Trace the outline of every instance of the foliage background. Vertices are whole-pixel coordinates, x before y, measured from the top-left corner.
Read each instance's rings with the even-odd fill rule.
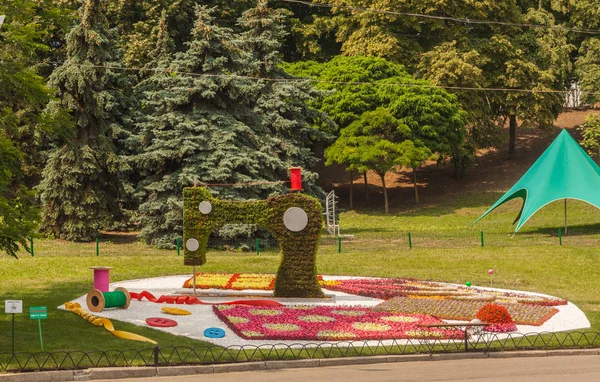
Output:
[[[496,149],[508,141],[508,157],[515,157],[519,129],[549,129],[564,104],[563,92],[577,84],[586,92],[582,101],[591,106],[596,100],[598,81],[597,36],[582,31],[598,28],[597,1],[546,1],[512,0],[504,2],[461,0],[425,1],[421,2],[378,0],[325,0],[322,8],[284,1],[106,0],[55,0],[2,2],[0,13],[8,16],[0,31],[0,129],[5,151],[21,156],[19,168],[8,169],[11,178],[1,192],[6,204],[15,204],[33,188],[37,190],[42,211],[41,235],[82,241],[91,240],[103,229],[141,229],[144,242],[171,249],[183,227],[181,187],[192,184],[195,175],[204,183],[231,183],[260,182],[262,186],[212,189],[214,194],[233,199],[263,199],[286,191],[278,181],[286,178],[289,166],[303,166],[306,192],[321,197],[316,169],[326,159],[323,153],[351,124],[362,119],[357,146],[369,146],[361,132],[378,120],[377,108],[384,107],[399,123],[386,141],[397,153],[395,160],[384,159],[387,149],[360,163],[343,156],[337,159],[349,170],[365,171],[387,163],[385,171],[401,171],[400,165],[413,168],[415,199],[419,200],[419,166],[430,153],[440,166],[452,165],[454,177],[461,177],[470,169],[478,149]],[[216,234],[224,238],[255,236],[255,227],[227,227]],[[12,247],[33,234],[33,227],[20,229],[21,237],[6,233],[2,239]],[[12,207],[4,211],[5,220],[19,215]],[[502,21],[469,23],[449,19]],[[386,196],[383,210],[391,210]]]

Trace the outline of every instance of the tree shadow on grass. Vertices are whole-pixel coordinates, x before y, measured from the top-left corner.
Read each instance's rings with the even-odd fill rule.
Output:
[[[130,232],[110,231],[106,231],[101,233],[100,240],[104,242],[110,242],[114,244],[130,244],[134,243],[138,240],[138,236],[139,232]]]
[[[567,225],[567,233],[565,233],[565,227],[563,226],[544,227],[532,228],[522,231],[522,234],[539,234],[556,237],[559,235],[559,229],[563,237],[588,236],[596,235],[600,235],[600,223],[593,223],[591,224],[583,224]]]
[[[351,227],[353,228],[348,228],[344,230],[343,234],[372,233],[394,233],[403,232],[402,230],[396,229],[388,229],[377,227],[371,228],[367,228]]]
[[[383,200],[381,203],[373,201],[369,204],[363,203],[355,203],[355,207],[353,211],[370,216],[424,216],[436,216],[452,214],[461,209],[466,208],[480,208],[482,214],[505,193],[501,192],[494,192],[472,193],[468,192],[463,194],[457,195],[450,201],[446,200],[443,204],[431,203],[420,205],[413,204],[411,205],[398,206],[390,205],[390,214],[386,214],[383,210]],[[350,209],[346,207],[338,207],[338,212],[350,211]]]

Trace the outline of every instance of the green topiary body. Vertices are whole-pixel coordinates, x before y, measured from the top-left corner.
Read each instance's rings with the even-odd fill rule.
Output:
[[[318,282],[316,266],[316,250],[322,226],[321,206],[317,199],[298,193],[291,193],[269,198],[264,201],[225,201],[214,198],[207,189],[199,187],[184,188],[184,265],[201,265],[206,263],[206,249],[209,236],[212,232],[225,224],[247,223],[259,225],[269,230],[279,242],[282,250],[282,260],[276,275],[274,297],[295,297],[310,298],[323,297],[323,293]],[[305,211],[308,217],[308,224],[302,231],[294,232],[287,229],[283,221],[284,214],[290,207],[298,207]],[[199,204],[204,201],[209,202],[213,208],[209,214],[202,214],[199,209]],[[185,246],[189,239],[197,239],[200,247],[192,252]]]

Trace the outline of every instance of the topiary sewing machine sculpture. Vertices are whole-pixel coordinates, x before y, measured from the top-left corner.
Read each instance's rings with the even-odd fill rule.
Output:
[[[209,236],[212,232],[225,224],[236,223],[256,224],[270,231],[279,242],[282,254],[281,263],[277,272],[274,287],[274,297],[320,298],[324,296],[317,279],[316,260],[316,252],[322,226],[321,205],[317,199],[300,193],[291,193],[269,198],[263,201],[227,201],[214,198],[205,187],[189,187],[184,189],[184,264],[191,266],[203,265],[206,261],[206,249]]]

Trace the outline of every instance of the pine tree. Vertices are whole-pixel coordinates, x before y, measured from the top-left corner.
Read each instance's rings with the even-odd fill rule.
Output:
[[[247,74],[266,79],[260,82],[261,87],[255,110],[260,118],[259,122],[251,124],[263,141],[262,150],[270,155],[269,165],[263,167],[263,175],[272,179],[286,179],[289,167],[300,165],[303,169],[303,186],[307,192],[314,194],[323,192],[313,184],[319,175],[310,170],[318,160],[314,157],[313,149],[316,141],[328,140],[327,128],[334,124],[325,114],[311,106],[314,100],[322,97],[325,94],[312,87],[310,82],[296,79],[280,68],[283,63],[280,51],[287,33],[285,29],[287,14],[285,10],[269,8],[267,0],[259,0],[256,7],[244,12],[238,23],[247,31],[242,34],[243,47],[253,54],[254,62]],[[285,78],[289,81],[269,81],[273,78]],[[284,191],[280,185],[277,191]],[[325,129],[318,129],[319,125]]]
[[[122,49],[124,53],[126,63],[130,66],[140,67],[154,60],[152,53],[155,47],[155,30],[163,12],[167,12],[167,22],[174,47],[177,52],[184,51],[186,44],[191,38],[191,32],[193,28],[194,17],[194,6],[198,4],[215,7],[214,15],[218,24],[234,27],[236,19],[256,1],[254,0],[128,0],[106,0],[112,26],[116,27],[122,34]]]
[[[239,40],[232,30],[214,25],[213,10],[199,5],[196,9],[197,20],[186,52],[179,53],[165,72],[157,72],[138,86],[142,93],[142,108],[145,115],[137,121],[136,127],[139,131],[139,144],[142,152],[130,159],[144,176],[144,180],[138,184],[137,194],[141,199],[140,212],[142,216],[142,239],[165,248],[171,246],[182,231],[182,187],[192,185],[196,177],[201,183],[230,183],[271,181],[263,175],[271,160],[271,153],[262,151],[263,140],[247,123],[258,120],[253,106],[260,86],[254,80],[237,77],[251,64],[251,56],[242,49]],[[239,186],[214,189],[215,194],[225,198],[265,198],[265,194],[260,188]]]
[[[100,0],[86,0],[79,12],[81,20],[67,35],[67,60],[51,74],[48,84],[56,90],[59,106],[68,110],[75,124],[75,136],[51,153],[43,173],[43,179],[39,187],[43,206],[41,232],[68,240],[81,241],[93,240],[98,234],[100,229],[121,216],[120,201],[122,197],[121,174],[123,163],[114,152],[113,135],[117,134],[123,123],[124,111],[127,107],[126,98],[121,89],[126,89],[129,85],[128,78],[118,71],[108,68],[118,66],[120,58],[112,43],[118,37],[106,27],[106,21]]]

